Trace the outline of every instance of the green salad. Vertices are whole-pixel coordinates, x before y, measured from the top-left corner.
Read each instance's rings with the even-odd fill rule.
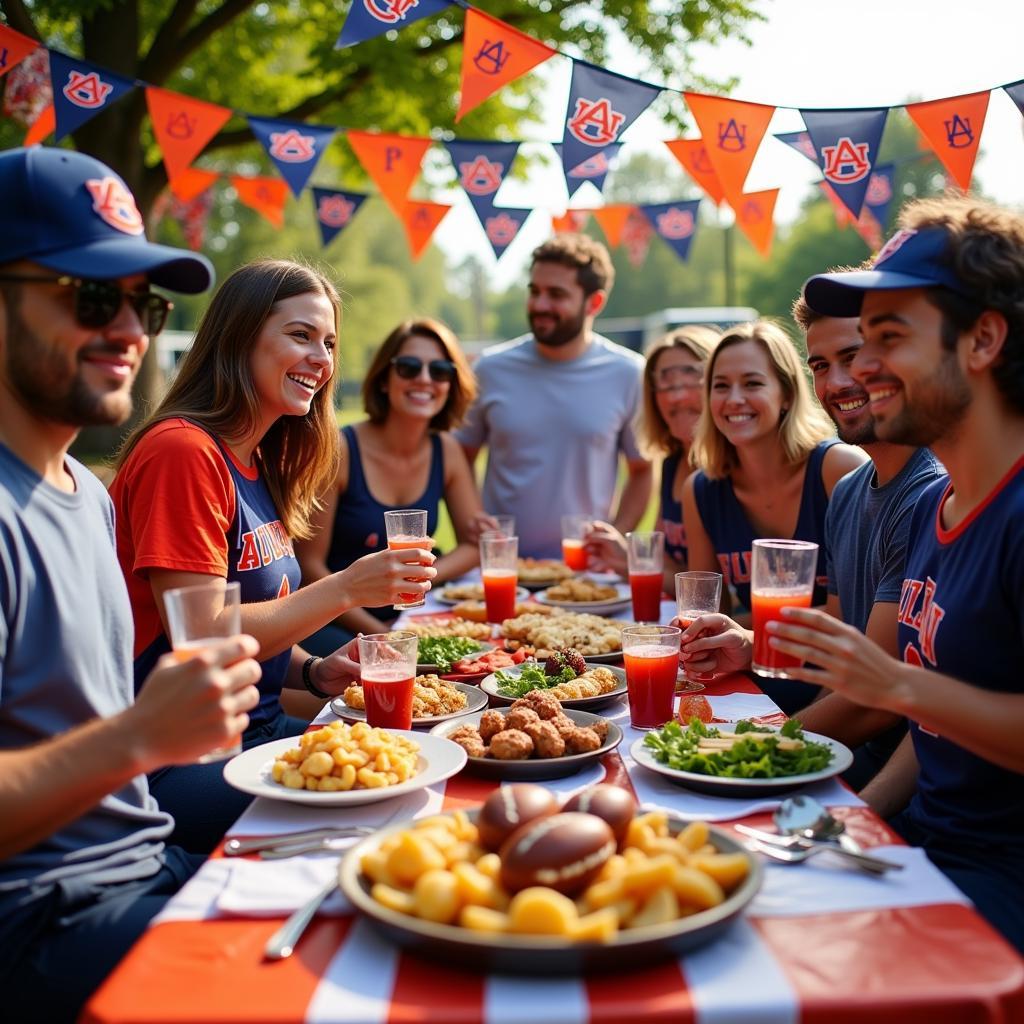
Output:
[[[558,675],[551,676],[545,675],[544,669],[540,664],[527,662],[522,664],[520,672],[513,674],[499,670],[495,675],[499,694],[506,697],[518,698],[535,689],[548,689],[577,678],[577,674],[574,669],[567,665],[562,668]]]
[[[777,731],[743,720],[736,723],[734,733],[725,733],[693,717],[685,729],[677,722],[670,722],[660,729],[648,732],[644,739],[644,745],[651,748],[657,760],[673,769],[704,775],[737,778],[774,778],[808,774],[822,770],[832,762],[832,751],[827,745],[806,740],[798,719],[790,719]]]
[[[483,646],[475,640],[464,637],[421,637],[418,643],[418,661],[422,664],[436,665],[439,671],[443,673],[449,672],[453,664],[469,654],[482,650]]]

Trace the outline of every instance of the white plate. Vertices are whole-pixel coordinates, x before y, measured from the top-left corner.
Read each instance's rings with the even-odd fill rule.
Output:
[[[628,585],[614,584],[617,593],[615,598],[599,601],[584,602],[553,599],[548,596],[548,590],[544,590],[534,594],[535,599],[538,603],[572,612],[605,615],[618,611],[631,606],[631,593]]]
[[[627,693],[625,669],[609,666],[600,666],[611,671],[617,680],[616,688],[603,694],[589,697],[560,700],[562,707],[586,711],[594,711],[612,704]],[[496,673],[492,673],[480,681],[479,688],[485,694],[501,705],[510,705],[517,699],[500,693]],[[516,676],[521,675],[522,665],[500,671]]]
[[[846,770],[853,763],[853,754],[845,745],[826,736],[804,731],[804,739],[830,746],[833,755],[831,763],[820,771],[798,775],[772,778],[735,778],[714,776],[674,769],[656,759],[652,750],[644,745],[644,738],[637,739],[630,749],[630,755],[640,765],[667,778],[678,785],[703,793],[718,796],[749,797],[757,795],[774,795],[792,790],[812,783],[831,778]],[[715,729],[727,729],[735,723],[713,723]]]
[[[482,583],[480,586],[481,592],[479,597],[469,598],[453,598],[448,596],[446,592],[449,588],[443,587],[433,594],[434,600],[438,603],[443,605],[452,606],[469,601],[476,602],[483,602]],[[527,601],[531,593],[524,586],[518,586],[516,592],[516,602],[522,602]]]
[[[432,734],[401,730],[387,730],[395,735],[405,737],[419,744],[418,772],[411,780],[389,787],[353,790],[345,792],[317,792],[289,789],[273,781],[271,772],[274,761],[288,750],[299,746],[300,736],[276,740],[247,750],[225,763],[224,779],[236,789],[256,796],[320,806],[352,806],[377,802],[410,793],[453,776],[463,768],[467,759],[466,752],[457,744]]]
[[[486,708],[488,701],[487,696],[478,686],[459,682],[448,683],[467,697],[467,705],[460,710],[442,715],[426,716],[412,719],[414,728],[428,728],[447,720],[460,717]],[[351,708],[340,696],[334,698],[330,704],[331,710],[342,720],[353,722],[366,720],[365,709]]]

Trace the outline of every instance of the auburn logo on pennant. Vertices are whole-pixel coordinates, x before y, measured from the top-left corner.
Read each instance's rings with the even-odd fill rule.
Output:
[[[608,172],[610,167],[606,152],[601,152],[590,157],[574,168],[569,173],[569,177],[580,178],[590,178],[597,177]]]
[[[353,215],[355,208],[355,204],[349,201],[342,195],[321,196],[317,209],[317,217],[322,223],[332,227],[342,227],[346,225]]]
[[[387,24],[394,24],[404,19],[409,12],[418,6],[420,0],[363,0],[364,6],[367,12],[376,19]]]
[[[689,210],[680,210],[676,206],[663,213],[656,216],[658,233],[667,239],[679,239],[688,237],[694,232],[694,216]]]
[[[870,206],[879,205],[892,199],[893,193],[891,182],[888,175],[874,173],[870,178],[865,200]]]
[[[869,146],[868,142],[854,143],[849,136],[842,136],[835,145],[822,147],[823,175],[827,180],[836,184],[850,184],[864,179],[870,173]]]
[[[313,136],[304,135],[294,129],[290,129],[284,132],[270,132],[270,145],[267,152],[273,157],[284,162],[295,163],[301,163],[313,159],[315,155],[315,140]]]
[[[459,163],[460,181],[463,188],[471,195],[489,195],[497,191],[502,182],[503,164],[487,160],[483,155],[478,155],[472,162]]]
[[[61,91],[68,101],[81,108],[88,109],[97,109],[102,106],[113,89],[112,85],[103,81],[96,72],[84,73],[73,70],[69,73],[67,82]]]
[[[119,180],[111,176],[100,179],[89,179],[85,183],[93,199],[93,209],[108,225],[127,234],[135,235],[144,234],[144,223],[133,196]]]
[[[508,245],[514,240],[519,228],[519,223],[507,214],[502,213],[486,219],[485,230],[489,241],[495,245]]]
[[[567,122],[568,131],[580,142],[593,146],[606,146],[615,141],[625,122],[625,115],[614,110],[609,99],[603,97],[592,101],[585,98],[578,98],[573,116]]]

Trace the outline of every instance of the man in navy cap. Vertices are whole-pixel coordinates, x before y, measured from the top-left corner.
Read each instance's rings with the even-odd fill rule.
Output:
[[[1,1016],[12,1021],[71,1021],[84,1001],[198,864],[196,859],[163,843],[173,824],[149,794],[145,774],[160,765],[188,763],[242,729],[257,698],[256,641],[243,636],[210,645],[207,655],[181,665],[165,657],[133,704],[131,610],[114,551],[112,510],[103,486],[67,452],[82,425],[121,423],[131,412],[131,386],[149,344],[163,326],[171,303],[149,284],[185,292],[203,292],[211,283],[212,269],[204,257],[147,242],[137,205],[122,180],[101,162],[70,150],[34,148],[0,152],[0,192],[6,204],[0,241],[0,949]]]
[[[975,903],[982,915],[1024,952],[1024,612],[1024,217],[967,196],[912,203],[901,215],[901,228],[868,270],[818,275],[805,283],[804,298],[812,309],[831,317],[859,316],[863,344],[851,369],[866,391],[879,441],[931,448],[948,470],[949,480],[939,479],[922,492],[915,509],[898,612],[898,661],[850,625],[811,610],[787,609],[771,644],[808,662],[796,677],[830,687],[856,702],[906,716],[920,767],[917,788],[908,807],[891,822],[908,841],[919,846]]]

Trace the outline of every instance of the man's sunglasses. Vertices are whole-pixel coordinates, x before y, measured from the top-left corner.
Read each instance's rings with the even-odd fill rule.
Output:
[[[390,361],[399,377],[409,380],[415,379],[420,375],[424,365],[424,361],[418,357],[409,355],[394,356]],[[456,377],[456,366],[452,361],[445,359],[436,359],[428,362],[427,366],[430,378],[433,382],[453,382]]]
[[[128,301],[138,316],[144,332],[150,339],[159,334],[165,326],[169,312],[173,305],[171,301],[150,290],[126,291],[115,281],[73,278],[69,276],[52,276],[0,274],[0,280],[17,282],[48,283],[74,288],[74,315],[80,326],[90,328],[102,328],[115,319],[124,301]]]

